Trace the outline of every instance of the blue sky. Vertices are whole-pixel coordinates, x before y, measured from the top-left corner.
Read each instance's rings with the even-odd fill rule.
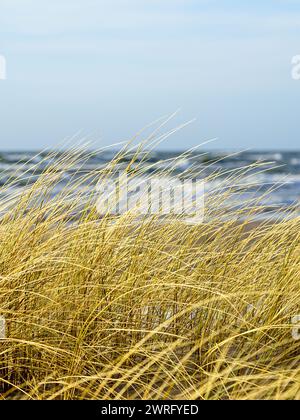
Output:
[[[195,122],[172,137],[164,144],[165,148],[184,149],[214,138],[218,138],[210,147],[221,149],[296,149],[300,148],[299,110],[300,82],[291,79],[291,58],[300,53],[300,0],[254,0],[247,2],[228,0],[106,0],[0,0],[0,54],[5,56],[7,63],[7,80],[0,82],[0,149],[37,149],[57,144],[79,132],[100,147],[128,139],[148,123],[181,108],[180,114],[172,121],[171,127],[196,117]]]

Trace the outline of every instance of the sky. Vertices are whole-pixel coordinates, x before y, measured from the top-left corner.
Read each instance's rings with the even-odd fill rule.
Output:
[[[0,150],[41,149],[58,144],[74,136],[88,138],[97,148],[128,140],[149,123],[180,110],[168,125],[172,128],[193,119],[193,122],[167,139],[161,148],[181,150],[215,139],[208,147],[220,149],[300,149],[299,111],[300,107],[300,81],[291,77],[293,55],[300,55],[300,0],[252,0],[248,2],[226,0],[0,0],[0,54],[6,61],[6,80],[0,80]]]

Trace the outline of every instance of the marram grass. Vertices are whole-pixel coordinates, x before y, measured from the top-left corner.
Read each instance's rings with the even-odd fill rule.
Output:
[[[10,179],[1,189],[8,194],[0,203],[0,315],[6,320],[6,338],[0,340],[0,394],[2,399],[294,399],[300,399],[300,342],[293,337],[291,318],[300,313],[300,218],[257,223],[253,221],[253,215],[261,210],[252,202],[246,205],[241,218],[238,210],[224,211],[225,193],[213,195],[208,211],[209,217],[202,223],[188,224],[179,217],[170,217],[163,222],[158,216],[137,218],[130,212],[116,218],[107,213],[99,217],[93,201],[83,198],[84,187],[94,182],[92,178],[109,176],[120,160],[120,154],[104,170],[91,174],[81,173],[79,161],[84,168],[85,154],[78,151],[61,155],[39,175],[35,183],[29,182],[35,172],[23,176],[24,190],[13,198],[9,192],[16,179]],[[64,172],[75,165],[77,169],[69,184],[57,195],[52,195]],[[133,170],[134,154],[126,170],[132,173],[139,170],[138,165]],[[242,174],[227,174],[233,186]],[[227,189],[227,195],[236,193]],[[35,169],[39,174],[39,165]]]

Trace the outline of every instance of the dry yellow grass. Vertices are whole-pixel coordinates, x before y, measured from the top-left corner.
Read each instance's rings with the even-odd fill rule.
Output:
[[[210,221],[187,226],[180,218],[173,217],[161,224],[156,217],[145,217],[136,222],[133,214],[124,214],[116,220],[107,215],[100,219],[91,200],[82,207],[83,197],[77,185],[98,174],[77,176],[63,192],[54,198],[49,194],[59,180],[63,171],[83,159],[78,151],[61,157],[59,162],[47,169],[38,182],[24,190],[22,195],[1,203],[1,211],[5,211],[0,223],[0,315],[6,318],[6,339],[0,340],[0,398],[43,399],[294,399],[300,398],[300,343],[292,338],[291,317],[300,313],[300,220],[296,218],[275,223],[254,225],[248,233],[244,232],[255,211],[253,204],[245,211],[242,223],[237,213],[231,213],[229,218],[222,220],[221,197],[214,197]],[[118,161],[118,156],[105,173],[109,173]]]

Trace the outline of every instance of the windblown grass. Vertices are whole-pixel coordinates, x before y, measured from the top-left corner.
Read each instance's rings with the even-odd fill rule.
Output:
[[[253,223],[253,217],[259,210],[252,201],[242,210],[223,210],[224,196],[236,193],[231,190],[211,197],[207,221],[193,225],[187,224],[179,217],[171,217],[162,222],[158,216],[138,218],[131,211],[116,218],[107,213],[99,217],[92,199],[87,201],[84,186],[114,171],[123,154],[118,155],[105,170],[90,174],[81,174],[78,168],[68,186],[55,197],[51,193],[66,170],[84,163],[87,154],[76,152],[64,154],[31,184],[32,171],[24,181],[27,186],[20,195],[12,197],[8,190],[15,181],[11,179],[2,189],[8,191],[7,199],[1,202],[0,241],[0,315],[6,319],[6,339],[0,340],[0,389],[2,398],[33,399],[289,399],[300,399],[300,344],[292,336],[291,317],[300,313],[300,218],[268,223]],[[135,158],[135,153],[127,168],[128,172],[138,172],[138,166],[132,169]],[[230,184],[238,183],[239,174],[231,174]]]

